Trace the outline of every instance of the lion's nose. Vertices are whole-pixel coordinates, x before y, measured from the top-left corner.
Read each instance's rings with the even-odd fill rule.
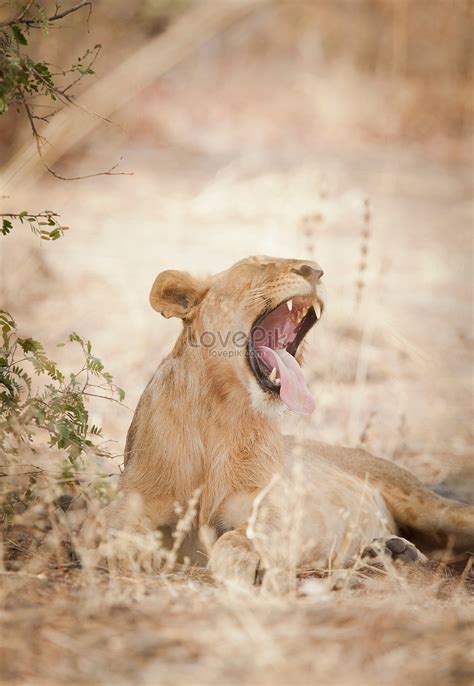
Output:
[[[313,262],[309,262],[300,265],[299,267],[292,269],[295,273],[300,275],[304,278],[311,283],[316,283],[320,280],[324,273],[322,269],[319,264]]]

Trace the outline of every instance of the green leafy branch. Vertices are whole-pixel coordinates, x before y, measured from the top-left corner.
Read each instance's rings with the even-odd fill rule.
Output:
[[[54,81],[54,76],[63,75],[72,72],[79,74],[79,78],[88,74],[94,73],[92,66],[102,46],[96,45],[93,50],[89,50],[69,69],[52,73],[50,64],[44,61],[35,61],[22,49],[28,46],[30,29],[40,28],[45,36],[49,33],[49,23],[77,11],[86,6],[91,6],[90,2],[80,3],[62,13],[57,12],[51,17],[47,17],[45,10],[37,2],[28,2],[23,9],[19,16],[0,25],[0,70],[2,78],[0,80],[0,114],[6,112],[11,104],[15,104],[19,109],[27,96],[36,97],[43,95],[54,101],[58,100],[63,104],[71,103],[72,98],[66,93],[78,79],[74,83],[63,86],[58,84]],[[91,58],[90,63],[85,66],[82,61],[87,57]],[[25,16],[34,13],[31,17]]]
[[[38,128],[38,122],[49,123],[50,119],[65,106],[79,107],[70,91],[84,77],[95,73],[93,67],[101,49],[101,43],[87,50],[69,68],[61,68],[42,60],[38,61],[32,58],[26,50],[29,46],[30,32],[34,29],[40,29],[45,37],[49,34],[49,25],[88,6],[90,15],[92,7],[91,2],[81,2],[61,12],[58,5],[53,16],[48,16],[39,3],[28,0],[18,16],[0,24],[0,115],[5,113],[12,105],[19,112],[25,113],[33,135],[39,157],[49,173],[60,180],[76,180],[103,175],[121,175],[125,173],[115,171],[118,165],[114,165],[106,171],[75,177],[64,177],[49,166],[43,154],[43,146],[47,142]],[[40,107],[42,114],[37,114]],[[45,109],[51,110],[45,113]],[[110,121],[104,117],[100,118]]]
[[[22,445],[32,444],[38,430],[46,432],[48,446],[63,449],[72,467],[77,467],[77,461],[81,456],[91,452],[101,456],[110,456],[98,441],[102,436],[102,428],[90,422],[87,405],[88,397],[100,397],[122,404],[125,396],[124,391],[114,383],[112,375],[104,369],[102,361],[93,353],[91,343],[74,332],[69,337],[69,342],[80,345],[83,356],[83,364],[77,372],[66,374],[59,369],[56,363],[48,357],[41,343],[35,339],[19,337],[15,321],[7,312],[0,311],[1,346],[0,351],[0,452],[13,458],[18,457]],[[38,378],[39,389],[33,390],[33,376]]]
[[[46,210],[37,214],[33,214],[26,211],[16,214],[9,213],[0,215],[2,222],[0,229],[0,234],[7,235],[14,229],[14,222],[30,225],[29,226],[33,234],[39,237],[43,240],[56,240],[62,237],[69,227],[61,225],[58,219],[59,215],[52,211]]]

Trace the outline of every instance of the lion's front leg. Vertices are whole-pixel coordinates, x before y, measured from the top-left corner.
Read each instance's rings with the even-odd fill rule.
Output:
[[[92,566],[103,565],[114,571],[126,572],[136,570],[157,571],[167,559],[168,548],[164,543],[162,531],[158,531],[158,527],[173,523],[173,507],[170,499],[144,498],[137,492],[122,491],[111,503],[102,510],[90,513],[83,525],[77,540],[77,551],[84,565]]]
[[[212,548],[209,559],[208,566],[216,578],[221,581],[238,583],[242,585],[251,586],[257,582],[260,565],[260,557],[245,533],[246,527],[244,526],[221,535]]]

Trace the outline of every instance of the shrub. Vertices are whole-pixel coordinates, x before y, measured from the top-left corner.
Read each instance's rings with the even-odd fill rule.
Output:
[[[47,487],[48,476],[52,473],[57,497],[62,505],[68,502],[68,497],[81,482],[81,473],[91,458],[109,458],[111,454],[104,441],[101,427],[91,422],[88,407],[89,398],[95,397],[123,402],[125,392],[113,383],[112,375],[104,369],[103,363],[93,352],[91,343],[75,333],[70,334],[68,344],[79,345],[82,355],[82,364],[77,372],[65,374],[46,353],[41,343],[33,338],[20,336],[15,322],[8,312],[0,311],[1,344],[0,349],[0,436],[2,512],[2,525],[5,533],[15,524],[15,514],[22,514],[27,508],[43,500],[42,490]],[[107,500],[108,487],[100,471],[88,483],[95,495]],[[53,448],[60,460],[53,460],[51,473],[44,465],[44,454]]]

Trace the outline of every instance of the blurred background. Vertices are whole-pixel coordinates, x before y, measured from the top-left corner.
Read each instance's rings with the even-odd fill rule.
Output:
[[[315,258],[325,268],[326,315],[312,335],[306,365],[318,406],[313,418],[287,417],[286,428],[347,445],[362,444],[381,455],[405,463],[427,481],[440,481],[448,471],[465,475],[472,466],[472,214],[473,4],[465,0],[165,0],[95,0],[91,16],[77,12],[37,41],[38,56],[64,66],[98,42],[103,46],[93,74],[77,86],[77,107],[68,108],[43,126],[46,159],[61,175],[76,177],[115,168],[125,175],[105,175],[65,182],[48,175],[37,156],[27,120],[12,109],[0,122],[1,212],[56,210],[70,229],[62,240],[46,245],[19,229],[1,241],[1,306],[11,312],[23,333],[43,340],[52,357],[72,366],[69,349],[55,348],[73,329],[92,340],[96,351],[127,394],[126,404],[133,408],[155,367],[171,347],[180,323],[161,319],[148,305],[148,293],[157,272],[171,267],[199,273],[217,272],[249,254]],[[122,449],[131,411],[107,404],[96,409],[97,419]]]

